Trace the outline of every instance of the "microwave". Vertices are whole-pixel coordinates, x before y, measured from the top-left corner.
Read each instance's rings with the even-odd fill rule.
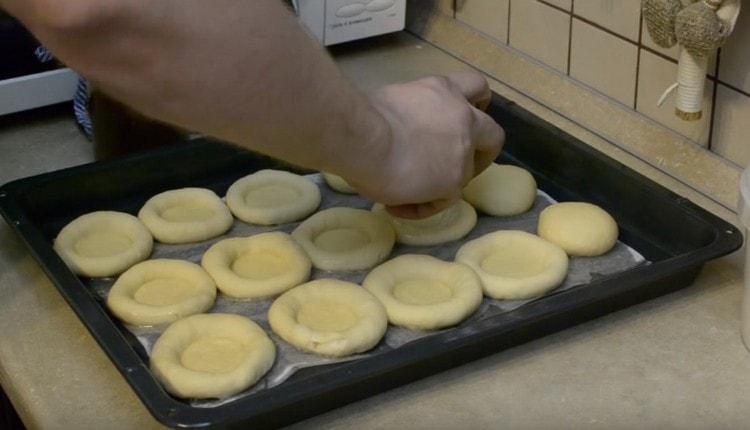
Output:
[[[76,73],[46,56],[37,55],[39,44],[29,32],[17,21],[0,10],[0,115],[8,114],[72,100],[75,94],[78,78]]]
[[[294,8],[299,18],[323,45],[327,46],[374,36],[403,30],[405,26],[406,8],[406,0],[291,0]]]

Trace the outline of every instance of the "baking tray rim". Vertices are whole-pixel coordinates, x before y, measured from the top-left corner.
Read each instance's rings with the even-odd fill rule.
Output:
[[[472,334],[455,337],[450,329],[419,339],[387,353],[339,364],[318,374],[290,381],[279,386],[246,396],[227,404],[211,408],[194,407],[167,394],[152,375],[147,365],[97,299],[68,268],[49,243],[40,229],[30,222],[30,216],[18,203],[16,198],[33,186],[63,177],[126,166],[143,158],[158,157],[180,149],[166,148],[103,163],[91,163],[12,181],[0,187],[0,212],[13,230],[17,233],[60,293],[154,417],[166,425],[174,427],[192,427],[223,426],[272,412],[320,394],[319,384],[310,384],[311,379],[326,378],[326,392],[353,385],[396,371],[406,365],[440,357],[481,341],[485,338],[512,334],[552,316],[544,309],[554,302],[556,315],[560,316],[585,306],[689,270],[700,268],[704,262],[739,249],[742,244],[742,234],[737,228],[688,200],[656,184],[670,194],[668,204],[677,205],[683,213],[711,228],[713,237],[710,243],[686,253],[632,269],[567,290],[550,294],[512,311],[486,318],[478,322],[483,328]],[[490,348],[487,354],[503,350]],[[609,284],[607,288],[595,288],[604,283]],[[609,162],[619,162],[601,154]]]
[[[273,389],[263,391],[215,408],[196,408],[168,396],[154,379],[144,362],[93,295],[67,267],[47,242],[41,232],[28,222],[23,210],[9,197],[24,188],[25,182],[21,179],[0,187],[0,211],[11,227],[15,229],[60,292],[141,399],[144,404],[157,419],[168,426],[185,427],[200,427],[227,424],[251,415],[266,413],[279,408],[282,403],[292,404],[313,394],[318,389],[305,378],[278,386],[294,396],[284,396],[283,401],[274,397]],[[597,289],[598,284],[618,282],[620,290],[633,283],[640,284],[655,281],[690,268],[705,261],[705,255],[720,255],[734,251],[741,246],[741,234],[735,227],[719,219],[698,217],[702,221],[711,224],[715,233],[711,243],[694,251],[620,273],[587,284],[585,291],[577,287],[548,295],[513,311],[488,318],[484,322],[512,319],[518,313],[533,313],[535,318],[544,318],[543,314],[531,312],[550,301],[569,297],[577,299],[557,308],[558,313],[571,311],[587,302],[592,302],[611,296],[611,290]],[[436,357],[428,347],[437,343],[447,345],[447,349],[457,348],[466,343],[478,341],[491,330],[486,329],[468,336],[452,337],[449,330],[410,343],[388,353],[340,364],[335,368],[313,377],[328,377],[328,388],[332,389],[392,371],[408,363]],[[524,319],[517,319],[514,324],[504,325],[501,332],[510,333],[530,321],[528,316]],[[578,297],[581,291],[600,292],[589,297]],[[675,202],[684,207],[685,203],[694,206],[689,200],[680,198]],[[75,174],[81,168],[85,171],[86,165],[71,169],[66,173]],[[686,211],[692,216],[698,215],[689,206]],[[359,363],[366,363],[372,366],[355,365]],[[100,321],[91,321],[92,315]],[[215,420],[220,415],[224,415],[220,421]],[[112,345],[113,336],[118,342]],[[160,396],[162,401],[153,402]]]

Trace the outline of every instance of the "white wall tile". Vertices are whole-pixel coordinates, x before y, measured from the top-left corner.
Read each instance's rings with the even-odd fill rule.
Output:
[[[507,43],[509,0],[462,0],[457,3],[456,19],[467,24],[480,31],[504,43]]]
[[[567,10],[565,11],[570,11],[572,7],[572,0],[544,0],[545,2],[558,7]]]
[[[640,15],[641,0],[576,0],[574,4],[574,14],[578,15],[605,28],[629,39],[634,42],[638,42],[638,35]]]
[[[721,51],[721,58],[719,76],[720,80],[724,81],[729,84],[750,93],[750,2],[746,2],[742,6],[741,13],[734,31]]]
[[[573,19],[570,75],[584,83],[629,106],[634,107],[636,76],[636,69],[638,50],[637,46],[577,19]]]
[[[509,44],[518,49],[561,72],[566,74],[569,44],[570,15],[545,4],[532,0],[511,0],[510,13],[510,35]]]
[[[750,165],[750,98],[719,83],[716,104],[715,122],[713,130],[712,150],[743,167]]]

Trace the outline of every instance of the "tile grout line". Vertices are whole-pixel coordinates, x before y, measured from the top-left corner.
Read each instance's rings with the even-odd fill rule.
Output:
[[[677,65],[679,61],[642,43],[642,31],[643,23],[641,18],[639,26],[640,28],[638,41],[634,41],[588,19],[571,12],[572,16],[577,19],[621,40],[635,45],[639,48]],[[555,6],[550,5],[543,0],[536,0],[551,7]],[[719,78],[707,75],[707,79],[713,80]],[[556,7],[556,9],[563,10]],[[750,94],[744,93],[749,96]]]
[[[571,1],[571,10],[567,10],[561,7],[554,4],[552,4],[545,0],[537,0],[538,3],[541,3],[545,5],[567,14],[571,14],[572,10],[572,0]]]
[[[643,11],[639,9],[638,40],[634,41],[575,13],[574,4],[575,0],[571,0],[571,5],[569,10],[550,3],[546,0],[535,0],[539,3],[566,14],[570,17],[568,32],[568,55],[565,75],[573,79],[570,73],[573,46],[572,45],[573,19],[577,19],[582,22],[602,31],[621,40],[636,46],[638,53],[636,57],[636,69],[635,92],[633,99],[632,111],[638,112],[638,92],[640,88],[641,59],[645,52],[660,58],[673,64],[680,64],[677,60],[655,49],[645,45],[643,32],[647,30],[643,21]],[[718,88],[721,85],[745,97],[750,98],[750,92],[721,80],[719,76],[721,49],[716,53],[716,63],[712,71],[713,76],[706,72],[706,78],[714,88],[710,103],[711,113],[709,117],[709,125],[707,145],[705,149],[713,153],[714,137],[714,131],[717,120]],[[508,0],[507,46],[511,46],[511,7],[513,0]],[[454,0],[454,18],[456,15],[455,6],[458,0]],[[675,132],[673,127],[665,127]]]
[[[585,131],[593,135],[623,152],[657,170],[713,202],[717,205],[726,209],[732,212],[736,212],[735,208],[728,206],[712,197],[711,194],[699,189],[695,186],[671,172],[663,170],[651,161],[639,154],[634,152],[629,148],[622,146],[603,134],[577,120],[570,117],[561,111],[548,105],[535,97],[527,94],[513,86],[503,81],[479,67],[467,62],[468,66],[482,73],[486,74],[512,90],[534,102],[534,103],[568,121]],[[433,45],[448,55],[461,61],[467,61],[438,45]],[[722,157],[722,159],[730,161]]]
[[[572,48],[572,38],[573,18],[574,0],[571,0],[571,8],[568,13],[569,17],[568,52],[567,61],[567,67],[566,72],[567,76],[570,76],[571,70]]]
[[[636,45],[638,45],[638,42],[630,39],[611,30],[603,26],[577,14],[573,13],[573,17],[600,30],[605,32],[623,41]]]
[[[640,49],[641,49],[659,57],[670,62],[674,64],[678,64],[678,60],[671,57],[656,50],[645,45],[639,45]]]
[[[721,48],[719,48],[716,53],[715,76],[716,78],[713,82],[713,91],[711,103],[711,113],[709,121],[709,133],[707,145],[707,150],[712,151],[713,143],[714,128],[716,116],[716,108],[718,91],[719,79],[719,67],[721,59]]]
[[[638,40],[636,66],[636,76],[635,89],[633,109],[638,111],[638,98],[640,83],[640,72],[641,62],[643,31],[643,18],[642,9],[639,9],[639,19]]]
[[[569,14],[571,17],[571,28],[573,18],[578,20],[600,30],[621,40],[636,46],[638,48],[646,51],[672,63],[677,64],[677,60],[666,55],[652,48],[647,46],[642,43],[642,31],[643,23],[641,18],[639,25],[639,36],[637,41],[632,40],[613,31],[605,27],[574,13],[574,0],[571,0],[571,9],[568,11],[558,6],[549,3],[545,0],[536,0],[537,2],[545,5],[562,12]],[[715,78],[707,75],[707,78],[712,80]]]
[[[512,0],[508,0],[507,13],[507,23],[506,34],[507,32],[506,39],[506,44],[510,46],[510,42],[511,16],[511,8]]]
[[[635,91],[632,108],[637,113],[638,99],[638,93],[640,85],[640,63],[644,51],[656,56],[673,64],[678,64],[678,60],[643,44],[643,32],[645,28],[643,21],[642,10],[639,10],[639,19],[638,40],[634,41],[575,13],[574,4],[575,0],[571,0],[571,6],[569,10],[550,3],[546,0],[535,0],[539,3],[566,14],[570,17],[568,37],[568,44],[566,76],[571,77],[572,43],[572,35],[573,19],[577,19],[582,22],[630,44],[635,45],[637,49]],[[720,84],[750,99],[750,92],[744,90],[719,79],[719,63],[721,50],[719,48],[714,69],[714,77],[707,73],[706,79],[710,81],[713,86],[713,91],[711,103],[711,111],[709,123],[709,135],[706,149],[711,150],[713,142],[713,131],[715,123],[718,86]],[[508,0],[507,35],[506,45],[511,45],[511,16],[512,0]],[[456,15],[456,4],[458,0],[454,0],[454,19]],[[666,127],[673,130],[671,127]]]
[[[438,44],[432,44],[438,49],[451,57],[458,59],[479,72],[484,73],[497,80],[511,90],[517,92],[530,100],[551,112],[556,114],[575,125],[630,155],[631,156],[653,167],[710,200],[719,206],[727,210],[732,211],[737,210],[715,199],[712,195],[696,186],[673,172],[663,170],[653,163],[653,161],[646,158],[626,146],[622,146],[595,129],[588,126],[557,109],[550,106],[543,101],[516,88],[483,68],[478,66]],[[696,146],[700,146],[698,143],[682,135],[670,127],[662,125],[661,126]],[[750,94],[716,79],[715,85],[722,84],[747,96],[750,97]],[[734,166],[738,166],[737,163],[717,155],[720,159]],[[596,93],[610,100],[615,100],[593,89],[592,92]],[[631,109],[627,109],[652,121],[650,118]],[[640,46],[645,51],[652,52],[647,46]],[[703,147],[704,151],[712,154],[716,153]],[[657,56],[664,57],[661,53],[653,52]],[[528,55],[519,50],[520,55]],[[574,79],[572,80],[576,82],[581,82]],[[673,62],[677,62],[671,59],[668,59]]]
[[[726,87],[747,97],[750,97],[750,93],[746,91],[728,83],[717,79],[715,83],[720,84]],[[718,71],[718,66],[717,69]]]

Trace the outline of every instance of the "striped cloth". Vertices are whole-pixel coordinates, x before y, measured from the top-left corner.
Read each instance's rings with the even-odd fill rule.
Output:
[[[90,140],[93,139],[93,124],[89,112],[89,106],[90,94],[88,81],[80,77],[74,97],[74,114],[79,125]]]
[[[93,124],[89,114],[89,104],[90,94],[88,81],[80,76],[77,86],[73,101],[74,107],[74,114],[77,122],[89,140],[93,139]],[[46,63],[54,60],[54,56],[45,46],[38,46],[34,53],[38,60],[43,63]]]

